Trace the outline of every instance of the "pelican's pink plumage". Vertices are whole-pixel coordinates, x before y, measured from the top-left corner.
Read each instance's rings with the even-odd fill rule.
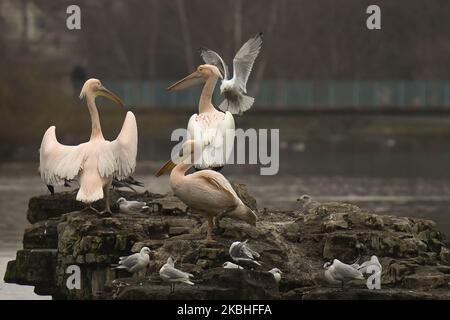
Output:
[[[136,118],[132,112],[128,112],[125,119],[120,133],[114,141],[105,140],[102,133],[98,112],[95,102],[96,96],[104,96],[123,106],[122,101],[113,93],[102,86],[101,82],[96,79],[88,79],[80,92],[80,98],[86,98],[92,124],[91,136],[89,141],[76,146],[68,146],[58,143],[55,132],[55,125],[48,128],[42,140],[40,151],[40,172],[42,180],[48,185],[61,185],[66,180],[70,180],[78,177],[80,186],[76,199],[85,203],[91,203],[104,197],[106,201],[105,212],[110,212],[109,197],[109,189],[113,176],[122,179],[127,177],[135,170],[137,149],[137,129]]]
[[[183,146],[181,155],[176,159],[168,161],[156,174],[158,176],[167,171],[172,170],[170,176],[170,186],[176,196],[195,212],[199,213],[208,218],[207,241],[212,241],[212,231],[215,217],[218,220],[224,216],[244,221],[252,225],[256,225],[257,216],[250,208],[246,206],[238,196],[227,179],[221,173],[211,170],[202,170],[186,175],[186,173],[193,165],[192,159],[201,152],[200,145],[192,140],[188,140]]]

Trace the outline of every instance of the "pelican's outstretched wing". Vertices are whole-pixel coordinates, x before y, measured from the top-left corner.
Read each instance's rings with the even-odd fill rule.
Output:
[[[42,180],[48,185],[60,185],[64,184],[65,180],[70,180],[74,179],[82,168],[85,158],[85,143],[75,146],[68,146],[60,144],[57,140],[55,133],[55,126],[51,126],[47,130],[44,135],[39,152],[40,154],[40,161],[39,170]]]
[[[118,136],[114,141],[105,143],[102,147],[103,149],[98,151],[98,168],[99,174],[103,177],[115,176],[120,180],[128,177],[133,173],[136,165],[136,161],[138,137],[136,118],[133,113],[128,111],[121,130]]]
[[[233,61],[233,70],[234,74],[233,76],[245,94],[246,92],[246,84],[248,80],[249,75],[251,71],[255,60],[259,53],[262,43],[262,33],[260,33],[247,41],[240,49],[237,53]]]
[[[222,74],[224,79],[228,79],[229,75],[228,71],[228,67],[218,53],[209,49],[205,48],[201,47],[203,48],[200,48],[200,54],[206,64],[210,64],[215,66],[219,69]]]

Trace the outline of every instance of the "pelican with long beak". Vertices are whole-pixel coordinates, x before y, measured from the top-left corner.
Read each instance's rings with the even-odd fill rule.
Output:
[[[219,170],[225,165],[229,158],[233,149],[235,124],[233,116],[230,112],[220,112],[212,105],[212,96],[217,82],[222,76],[219,70],[216,66],[206,64],[199,66],[195,72],[172,85],[167,89],[170,91],[182,90],[195,85],[204,83],[199,102],[199,113],[191,116],[189,120],[187,129],[190,137],[200,143],[202,147],[202,152],[201,157],[195,165],[195,169],[210,169]]]
[[[179,155],[174,159],[169,161],[157,172],[156,176],[159,176],[165,172],[172,170],[170,176],[170,186],[176,196],[190,208],[195,212],[202,214],[208,221],[207,235],[206,242],[213,242],[212,236],[212,232],[214,225],[214,218],[219,219],[225,216],[235,219],[244,221],[252,225],[256,225],[257,216],[250,208],[246,206],[238,196],[227,179],[221,173],[211,170],[202,170],[186,175],[186,172],[192,167],[195,160],[200,153],[200,147],[193,139],[183,143],[183,147]]]
[[[48,128],[44,135],[40,149],[40,165],[39,169],[42,180],[48,185],[61,185],[67,180],[78,178],[80,187],[76,199],[89,205],[95,201],[104,198],[106,202],[105,213],[111,213],[109,201],[109,190],[113,177],[120,179],[126,178],[135,170],[137,149],[137,129],[136,118],[132,112],[127,112],[121,131],[115,141],[108,141],[104,139],[101,128],[98,111],[95,102],[96,97],[101,96],[108,98],[119,105],[124,106],[122,100],[116,95],[104,87],[98,79],[89,79],[84,84],[80,94],[80,99],[86,99],[92,125],[91,135],[89,141],[75,146],[67,146],[59,143],[55,134],[55,125]]]

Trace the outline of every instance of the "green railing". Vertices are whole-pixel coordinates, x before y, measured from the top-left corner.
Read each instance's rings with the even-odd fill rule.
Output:
[[[248,93],[256,99],[255,106],[271,108],[282,108],[295,109],[305,108],[312,109],[316,108],[320,109],[359,108],[363,109],[390,108],[450,108],[450,82],[400,81],[365,81],[321,82],[274,80],[265,80],[257,88],[250,85]],[[180,107],[197,105],[201,87],[169,93],[166,89],[173,81],[106,81],[107,86],[119,94],[130,106],[145,107]],[[215,97],[215,104],[219,103],[221,99],[216,88]]]

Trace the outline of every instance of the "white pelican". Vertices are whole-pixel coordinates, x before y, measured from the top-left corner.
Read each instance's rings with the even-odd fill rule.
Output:
[[[324,266],[325,270],[324,275],[327,282],[335,285],[340,284],[343,289],[345,283],[355,279],[362,280],[364,279],[362,273],[350,265],[343,263],[337,259],[334,259],[332,264],[329,262],[325,263]]]
[[[217,66],[224,76],[220,88],[220,92],[227,98],[218,107],[223,111],[229,111],[233,114],[241,114],[250,108],[254,102],[254,98],[245,95],[247,92],[246,85],[253,66],[254,62],[258,55],[262,44],[262,33],[260,33],[249,40],[242,46],[233,59],[233,76],[231,79],[227,66],[218,53],[206,48],[201,48],[200,53],[205,63]]]
[[[148,247],[142,247],[139,253],[135,253],[128,256],[124,256],[119,258],[119,265],[114,269],[124,269],[134,274],[137,274],[142,271],[146,269],[150,261],[149,255],[151,251]]]
[[[195,164],[195,169],[219,169],[223,167],[231,154],[234,142],[234,133],[235,125],[233,115],[229,112],[220,112],[212,105],[212,96],[218,79],[221,75],[217,67],[210,65],[200,65],[195,72],[181,80],[170,86],[168,90],[172,91],[185,89],[193,85],[205,82],[199,101],[199,113],[191,116],[189,120],[187,129],[191,139],[194,139],[202,143],[202,155]]]
[[[58,185],[63,184],[65,180],[71,180],[78,177],[80,187],[77,193],[76,200],[89,204],[105,197],[106,202],[105,213],[111,213],[109,201],[109,188],[114,175],[119,179],[127,178],[135,169],[137,149],[137,126],[134,114],[128,111],[120,133],[115,141],[108,141],[104,139],[100,125],[99,114],[95,102],[96,96],[103,96],[123,106],[123,102],[115,94],[103,87],[100,81],[96,79],[89,79],[84,84],[80,94],[80,99],[86,98],[92,124],[91,136],[89,141],[76,146],[67,146],[59,143],[55,134],[55,125],[48,128],[44,135],[40,149],[40,172],[42,180],[48,185]]]
[[[173,160],[169,160],[155,175],[160,176],[165,172],[173,169],[170,175],[170,186],[176,196],[195,212],[200,213],[208,219],[207,242],[213,242],[212,236],[212,232],[214,224],[214,218],[219,219],[224,216],[239,220],[242,220],[252,225],[256,225],[257,215],[242,202],[226,178],[218,172],[211,170],[202,170],[186,175],[186,172],[193,166],[190,158],[200,153],[198,144],[193,140],[189,140],[184,144],[179,156]]]
[[[161,279],[170,283],[171,287],[171,293],[173,293],[175,288],[175,284],[178,283],[184,283],[192,286],[195,284],[189,280],[194,276],[192,274],[182,271],[174,267],[174,262],[173,260],[170,256],[167,260],[166,264],[164,264],[161,268],[159,272]]]

